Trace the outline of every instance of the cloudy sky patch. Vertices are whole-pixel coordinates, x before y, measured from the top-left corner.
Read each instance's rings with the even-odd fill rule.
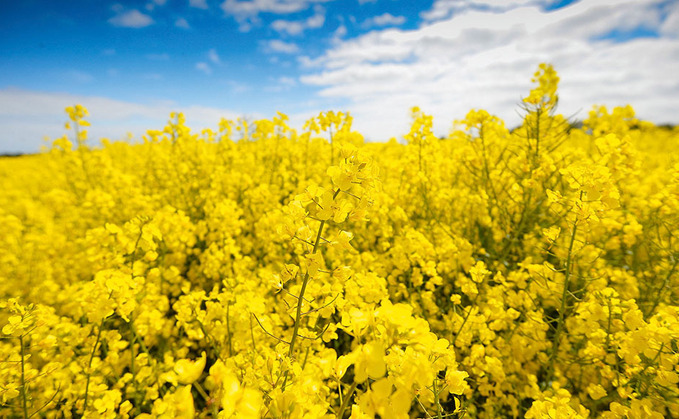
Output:
[[[667,0],[432,0],[417,2],[382,0],[192,0],[184,2],[150,1],[137,8],[114,2],[87,2],[59,3],[45,1],[5,3],[0,18],[0,120],[4,128],[0,135],[0,152],[37,152],[44,136],[55,138],[63,134],[63,108],[76,102],[90,108],[93,136],[123,138],[128,131],[139,137],[147,129],[160,129],[172,110],[186,111],[188,124],[197,128],[215,127],[219,117],[270,116],[279,110],[290,114],[293,126],[323,110],[349,110],[356,126],[371,142],[399,138],[408,131],[410,106],[418,106],[435,117],[436,134],[445,135],[455,119],[462,119],[471,108],[484,108],[506,120],[509,126],[518,123],[517,105],[531,87],[530,78],[540,62],[552,62],[560,76],[560,112],[583,120],[593,105],[619,106],[631,103],[640,117],[658,123],[678,123],[679,98],[679,2]]]

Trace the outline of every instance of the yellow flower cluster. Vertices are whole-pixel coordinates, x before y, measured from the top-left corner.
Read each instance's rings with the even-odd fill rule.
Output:
[[[309,120],[300,132],[289,127],[286,114],[252,122],[221,120],[217,131],[192,132],[181,113],[172,114],[165,129],[148,131],[140,143],[102,141],[102,148],[87,145],[87,110],[81,106],[67,107],[69,132],[41,154],[0,159],[0,417],[175,418],[447,418],[452,417],[671,418],[679,409],[679,131],[638,120],[632,108],[595,107],[580,127],[556,112],[559,77],[550,65],[542,64],[534,76],[535,87],[522,102],[523,122],[512,130],[486,110],[472,110],[442,139],[433,134],[432,117],[413,107],[413,124],[404,142],[368,143],[353,128],[350,114],[327,112]]]

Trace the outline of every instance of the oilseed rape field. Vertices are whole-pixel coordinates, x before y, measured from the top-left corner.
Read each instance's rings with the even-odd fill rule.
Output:
[[[394,418],[679,418],[679,129],[656,126],[636,118],[632,107],[593,107],[579,127],[557,112],[559,78],[551,66],[542,64],[533,77],[533,88],[518,106],[524,121],[513,130],[486,110],[472,110],[442,138],[435,137],[427,110],[412,108],[412,125],[403,142],[365,143],[348,113],[325,112],[309,120],[301,131],[291,129],[284,114],[256,122],[222,120],[217,129],[192,132],[181,114],[173,114],[164,130],[148,131],[141,143],[106,142],[96,148],[87,144],[88,111],[80,105],[67,108],[67,133],[42,154],[0,159],[0,417],[15,418]]]

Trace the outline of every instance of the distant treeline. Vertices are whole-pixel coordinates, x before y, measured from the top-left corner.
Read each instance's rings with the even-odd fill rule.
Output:
[[[35,153],[22,153],[18,152],[16,153],[0,153],[0,158],[7,157],[17,157],[33,154]]]

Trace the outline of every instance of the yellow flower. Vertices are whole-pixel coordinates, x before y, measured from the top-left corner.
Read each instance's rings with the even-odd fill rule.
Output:
[[[197,380],[201,375],[204,369],[206,362],[206,354],[204,351],[198,360],[194,361],[187,359],[182,359],[177,361],[174,366],[174,371],[177,375],[177,381],[182,384],[191,384]]]
[[[604,397],[607,393],[606,391],[601,385],[597,384],[591,384],[587,387],[587,391],[590,396],[593,400],[598,400]]]
[[[334,185],[338,187],[341,191],[347,191],[352,188],[352,183],[355,178],[355,173],[351,171],[346,164],[342,163],[340,166],[332,166],[328,168],[327,173],[332,179]]]
[[[468,387],[468,383],[464,380],[469,376],[467,372],[461,371],[456,371],[452,369],[447,369],[445,377],[445,381],[448,387],[448,391],[453,394],[459,395],[463,394]]]
[[[679,374],[673,371],[668,371],[660,368],[657,372],[656,380],[659,385],[664,386],[670,387],[679,383]]]
[[[223,390],[221,401],[221,405],[224,411],[220,412],[220,417],[229,418],[255,419],[260,417],[260,411],[262,404],[261,394],[256,390],[248,388],[243,388],[237,377],[231,373],[227,373],[224,377],[222,382]]]
[[[301,267],[303,272],[307,273],[311,276],[314,276],[324,265],[324,261],[323,257],[321,253],[307,253],[301,260]]]
[[[477,283],[481,283],[491,272],[486,269],[486,265],[483,261],[479,261],[470,269],[470,273],[472,280]]]
[[[368,378],[377,379],[385,375],[386,371],[386,364],[384,359],[385,355],[385,350],[384,345],[380,342],[373,341],[359,347],[355,361],[355,381],[359,383],[363,382]]]
[[[193,396],[191,392],[191,387],[189,384],[178,389],[173,395],[171,400],[174,413],[173,417],[179,419],[193,419],[195,416],[195,409]]]
[[[559,236],[561,231],[561,228],[557,226],[553,226],[542,230],[542,234],[551,242],[555,242]]]
[[[353,233],[346,231],[340,231],[337,235],[335,239],[330,243],[334,246],[342,250],[348,251],[349,250],[353,250],[352,246],[351,246],[350,242],[353,238]]]
[[[285,263],[284,268],[281,272],[281,279],[283,283],[284,283],[295,278],[300,268],[296,265],[290,264],[286,264]]]

